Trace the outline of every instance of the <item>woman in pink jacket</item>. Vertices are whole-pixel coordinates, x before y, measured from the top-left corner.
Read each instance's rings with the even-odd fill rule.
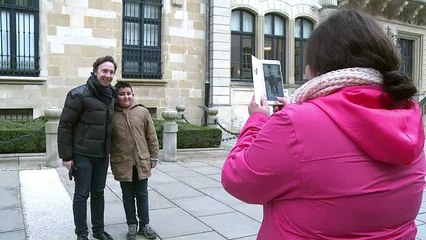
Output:
[[[412,81],[398,72],[400,58],[394,45],[378,24],[371,17],[353,10],[338,10],[315,29],[307,43],[306,72],[310,80],[295,91],[290,101],[281,100],[286,106],[270,116],[265,98],[259,107],[253,99],[248,108],[250,115],[224,165],[222,173],[222,184],[230,194],[248,203],[263,205],[263,220],[258,236],[261,240],[290,239],[416,239],[416,226],[414,220],[420,208],[425,179],[424,133],[421,112],[418,105],[411,97],[417,92]]]

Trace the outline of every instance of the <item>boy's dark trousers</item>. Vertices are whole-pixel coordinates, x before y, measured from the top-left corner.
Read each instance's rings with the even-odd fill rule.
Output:
[[[104,199],[104,190],[109,162],[108,158],[102,158],[83,156],[85,155],[74,154],[74,165],[78,170],[75,179],[75,188],[73,202],[73,208],[75,228],[75,232],[77,235],[88,236],[87,217],[87,200],[90,193],[90,204],[92,228],[93,233],[100,233],[104,232],[104,208],[105,204]]]
[[[139,218],[139,226],[142,227],[149,223],[149,213],[148,209],[149,205],[148,200],[148,193],[147,186],[148,178],[138,180],[138,176],[137,171],[135,167],[133,167],[133,178],[132,182],[120,182],[120,184],[122,191],[123,202],[126,218],[127,225],[138,224],[138,221],[136,217],[136,208],[137,205],[137,214]],[[135,207],[135,197],[136,199],[136,205]]]

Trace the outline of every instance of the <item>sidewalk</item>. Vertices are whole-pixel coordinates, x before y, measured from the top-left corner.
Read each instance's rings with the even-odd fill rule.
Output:
[[[226,193],[221,186],[220,179],[221,168],[228,152],[230,147],[213,150],[187,150],[178,152],[178,162],[172,163],[161,162],[154,171],[149,181],[150,223],[159,235],[157,239],[172,240],[221,240],[226,239],[255,240],[262,218],[262,208],[258,205],[249,205],[238,200]],[[73,182],[68,180],[66,168],[62,167],[57,169],[44,168],[38,169],[30,169],[26,165],[24,170],[14,167],[0,167],[0,240],[17,240],[32,239],[36,240],[53,239],[75,239],[72,211]],[[116,239],[126,239],[127,227],[124,214],[119,183],[113,179],[111,172],[109,172],[105,192],[105,229]],[[422,206],[416,221],[418,228],[418,239],[426,239],[426,202]],[[90,212],[88,218],[90,228]],[[137,239],[145,239],[140,235]]]
[[[159,235],[159,239],[175,240],[182,239],[201,239],[212,240],[229,239],[254,240],[258,231],[262,217],[262,206],[245,204],[231,196],[223,190],[220,181],[221,168],[228,152],[230,147],[212,150],[178,150],[178,162],[173,163],[161,162],[154,171],[149,181],[150,223]],[[40,239],[75,239],[72,212],[72,197],[74,188],[73,181],[69,181],[65,167],[54,169],[47,168],[33,169],[27,164],[23,170],[15,166],[0,167],[0,240]],[[121,190],[118,182],[114,180],[111,172],[109,172],[105,192],[105,229],[116,239],[126,239],[127,228],[121,196]],[[90,212],[88,218],[90,228]],[[145,239],[141,235],[137,239]]]

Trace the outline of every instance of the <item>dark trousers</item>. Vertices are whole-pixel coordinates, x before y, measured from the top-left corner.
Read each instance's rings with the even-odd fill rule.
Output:
[[[139,220],[139,226],[142,227],[149,223],[149,214],[148,209],[149,205],[148,200],[148,194],[147,185],[148,179],[138,180],[138,176],[135,166],[133,169],[133,178],[132,182],[120,182],[120,184],[122,191],[123,202],[126,218],[127,225],[138,224],[138,221],[136,217],[136,208],[137,205],[137,213]],[[136,205],[135,207],[135,198],[136,200]]]
[[[90,157],[82,155],[74,154],[74,165],[78,170],[77,175],[75,178],[75,188],[73,202],[73,208],[75,228],[75,234],[88,236],[87,217],[87,200],[90,193],[90,204],[92,228],[93,232],[104,232],[104,190],[109,162],[107,158]]]

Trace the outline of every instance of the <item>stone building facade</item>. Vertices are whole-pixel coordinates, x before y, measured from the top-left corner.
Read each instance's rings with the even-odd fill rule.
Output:
[[[155,117],[160,118],[163,110],[181,105],[185,106],[185,117],[193,124],[204,124],[204,106],[219,109],[218,121],[229,130],[238,131],[247,119],[247,105],[253,93],[253,87],[249,72],[250,64],[247,57],[253,55],[260,58],[281,60],[284,85],[290,92],[305,82],[303,74],[303,45],[315,25],[339,7],[354,7],[373,14],[386,31],[404,51],[404,58],[408,63],[405,67],[419,88],[419,96],[424,96],[426,71],[426,0],[379,0],[375,1],[359,0],[30,0],[23,0],[25,7],[32,11],[18,14],[22,6],[4,5],[0,6],[0,74],[0,118],[18,118],[22,115],[37,117],[44,114],[45,109],[51,107],[62,107],[67,92],[72,88],[85,82],[92,70],[92,64],[98,56],[112,55],[119,65],[115,81],[129,81],[134,87],[137,100],[149,108]],[[38,60],[28,60],[29,66],[20,68],[18,58],[13,58],[13,50],[17,55],[21,54]],[[32,37],[12,33],[14,27],[23,32],[27,25],[34,27],[26,30]],[[26,52],[15,49],[27,46],[33,42],[35,51]],[[9,63],[11,59],[18,63],[13,70]],[[10,19],[23,22],[14,25]],[[149,66],[143,62],[154,63]]]

